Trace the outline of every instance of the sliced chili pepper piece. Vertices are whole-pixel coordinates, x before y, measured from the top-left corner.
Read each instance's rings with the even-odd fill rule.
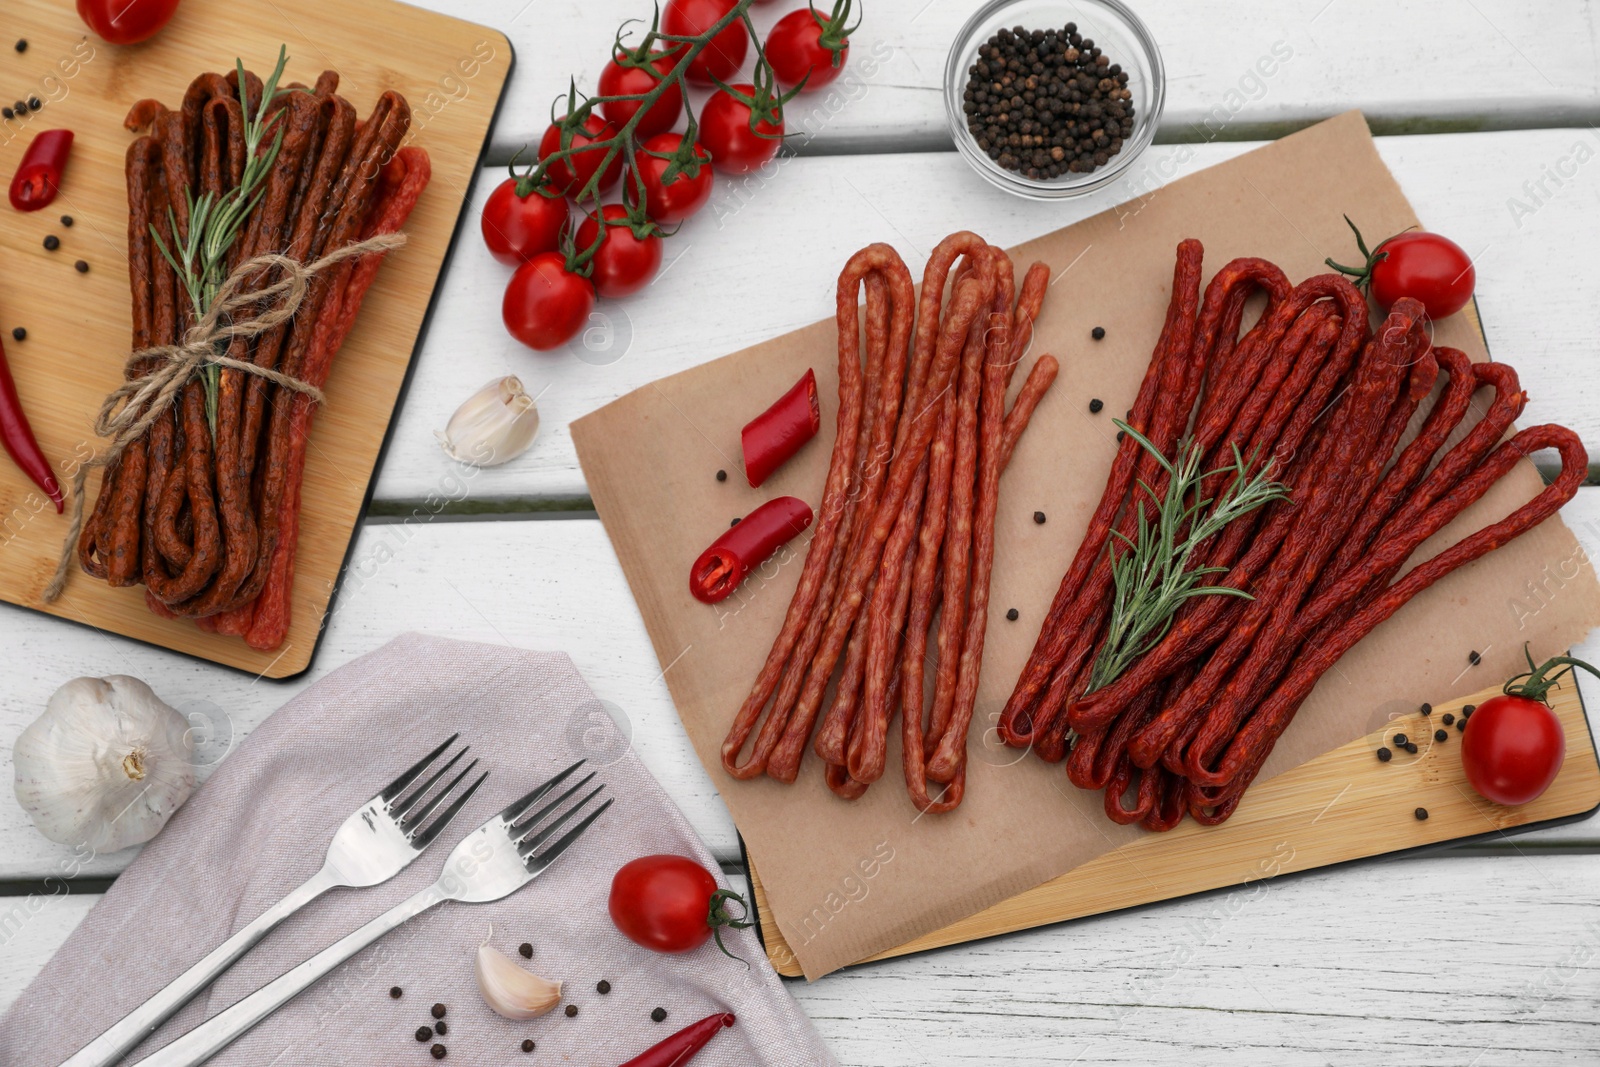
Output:
[[[72,130],[58,129],[40,132],[28,147],[10,185],[9,197],[12,207],[19,211],[28,212],[40,210],[55,201],[74,137]]]
[[[51,465],[39,447],[23,410],[2,345],[0,345],[0,442],[19,468],[50,497],[58,513],[63,512],[63,498],[61,489]]]
[[[771,473],[781,466],[818,433],[821,422],[815,371],[808,369],[795,385],[770,407],[746,425],[742,432],[742,444],[747,478],[751,487],[759,487]]]
[[[691,570],[689,585],[692,595],[706,603],[716,603],[730,595],[752,569],[765,561],[780,547],[809,527],[813,520],[813,511],[802,499],[787,496],[768,501],[721,535],[695,562]]]
[[[686,1063],[708,1043],[721,1029],[733,1027],[737,1017],[732,1013],[719,1013],[705,1018],[688,1026],[622,1064],[621,1067],[679,1067]]]

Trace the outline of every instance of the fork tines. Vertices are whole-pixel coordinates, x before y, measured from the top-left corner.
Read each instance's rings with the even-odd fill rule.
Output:
[[[585,761],[579,760],[503,810],[500,817],[505,820],[508,837],[517,847],[527,869],[534,874],[543,870],[583,834],[613,802],[609,797],[597,805],[590,804],[604,791],[603,781],[574,802],[568,803],[597,776],[592,771],[536,810],[530,810],[575,773]],[[561,832],[576,819],[576,824]]]
[[[425,848],[458,813],[489,775],[485,772],[463,790],[456,790],[478,764],[476,757],[446,784],[438,788],[440,782],[471,747],[462,745],[446,762],[418,785],[417,781],[456,741],[460,734],[454,734],[420,761],[402,774],[375,798],[383,802],[387,811],[411,843],[418,849]]]

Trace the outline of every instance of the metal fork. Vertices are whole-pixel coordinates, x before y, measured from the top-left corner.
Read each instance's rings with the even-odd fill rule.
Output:
[[[606,799],[564,831],[604,789],[603,782],[569,806],[568,802],[596,777],[593,771],[537,810],[532,809],[579,769],[582,759],[511,804],[465,838],[448,857],[437,881],[143,1060],[134,1067],[191,1067],[205,1062],[356,953],[409,920],[444,901],[479,903],[500,900],[535,879],[586,831],[614,801]]]
[[[456,791],[478,762],[476,758],[440,789],[434,789],[471,746],[464,746],[422,782],[418,781],[458,739],[458,733],[445,741],[347,818],[334,835],[319,871],[67,1061],[61,1067],[110,1067],[282,922],[317,897],[336,887],[371,887],[391,879],[416,859],[439,835],[488,776],[486,771],[462,791]]]

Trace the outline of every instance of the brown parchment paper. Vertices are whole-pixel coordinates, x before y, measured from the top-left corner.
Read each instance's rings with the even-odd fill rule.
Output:
[[[777,632],[799,574],[804,544],[778,556],[720,606],[702,605],[687,593],[688,565],[735,517],[780,494],[818,502],[836,419],[836,331],[830,319],[646,386],[573,424],[573,433],[592,495],[637,600],[686,731],[730,810],[769,894],[772,915],[809,979],[905,942],[1065,872],[1144,832],[1107,821],[1099,793],[1083,794],[1068,783],[1061,768],[998,746],[990,729],[1037,635],[1038,626],[1102,490],[1114,451],[1112,416],[1130,406],[1162,323],[1178,240],[1194,236],[1206,246],[1205,279],[1236,255],[1259,255],[1277,262],[1294,281],[1325,271],[1324,257],[1350,258],[1352,241],[1340,214],[1353,211],[1371,236],[1393,233],[1420,222],[1377,154],[1361,114],[1351,112],[1169,185],[1145,197],[1012,249],[1018,271],[1041,259],[1058,274],[1037,325],[1033,352],[1054,352],[1063,368],[1002,481],[991,614],[964,804],[950,815],[918,817],[903,787],[896,726],[885,776],[860,802],[844,803],[825,789],[820,762],[810,753],[796,784],[733,780],[720,768],[719,745]],[[1537,655],[1569,647],[1600,622],[1600,590],[1572,533],[1554,519],[1426,591],[1344,657],[1311,694],[1264,769],[1267,778],[1368,732],[1394,711],[1480,689],[1518,670],[1524,640]],[[823,433],[758,491],[741,478],[739,430],[808,368],[816,370],[823,400]],[[1543,484],[1531,462],[1522,465],[1418,553],[1424,559],[1535,495]],[[1436,341],[1488,359],[1475,326],[1462,314],[1436,325]],[[1098,417],[1086,410],[1093,396],[1106,404]],[[1103,342],[1088,340],[1094,325],[1107,328]],[[840,266],[854,248],[840,243]]]

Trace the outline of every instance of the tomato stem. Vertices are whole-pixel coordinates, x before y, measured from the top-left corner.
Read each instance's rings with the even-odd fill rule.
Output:
[[[832,66],[836,69],[842,66],[849,36],[860,27],[863,15],[858,11],[855,25],[847,25],[854,0],[835,0],[831,15],[825,18],[817,13],[814,2],[809,3],[810,13],[821,31],[818,44],[832,53]]]
[[[1524,651],[1530,669],[1507,680],[1502,691],[1508,695],[1536,700],[1548,704],[1547,691],[1575,667],[1581,668],[1600,678],[1600,670],[1584,661],[1566,656],[1556,656],[1536,666],[1525,642]],[[1564,668],[1552,675],[1547,673],[1554,667]]]
[[[726,928],[737,929],[747,929],[755,924],[748,918],[749,912],[747,902],[737,893],[731,890],[720,889],[711,894],[707,923],[712,929],[717,946],[726,955],[749,966],[746,961],[731,952],[722,941],[722,930]],[[726,906],[730,902],[739,904],[740,914],[736,917],[729,913]]]

